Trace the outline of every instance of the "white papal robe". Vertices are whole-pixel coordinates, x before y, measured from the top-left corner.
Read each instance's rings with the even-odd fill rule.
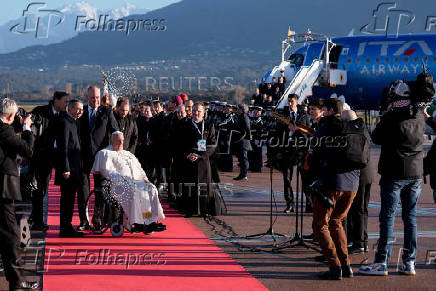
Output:
[[[110,187],[112,196],[121,203],[129,225],[134,223],[141,224],[149,224],[165,218],[162,207],[160,203],[156,187],[152,184],[144,181],[147,177],[138,160],[131,152],[123,150],[121,151],[114,151],[111,146],[99,151],[96,155],[92,170],[92,173],[99,173],[105,178],[110,180]]]

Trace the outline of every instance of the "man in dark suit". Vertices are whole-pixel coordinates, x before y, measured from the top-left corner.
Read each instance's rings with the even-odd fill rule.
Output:
[[[167,182],[168,173],[169,169],[169,157],[168,150],[169,131],[168,122],[161,102],[158,100],[153,102],[153,106],[156,113],[152,118],[151,131],[150,131],[152,142],[152,150],[154,154],[153,162],[156,173],[156,182],[159,192],[163,190],[164,186]],[[188,108],[190,106],[191,113],[192,115],[192,100],[187,100],[191,102],[186,102],[185,108]],[[186,111],[188,115],[188,110],[186,110]]]
[[[153,118],[151,107],[153,105],[147,104],[144,107],[144,115],[140,115],[136,120],[137,125],[138,129],[138,143],[135,154],[139,161],[147,176],[150,181],[154,182],[156,174],[155,175],[153,161],[152,155],[153,156],[151,135],[152,125],[152,116]]]
[[[238,159],[240,170],[240,174],[233,180],[248,180],[248,168],[249,166],[248,161],[247,152],[252,150],[250,139],[251,141],[250,120],[247,115],[248,111],[248,106],[244,104],[239,104],[237,112],[237,124],[235,128],[237,130],[232,134],[236,136],[234,139],[232,135],[233,145],[234,149]]]
[[[267,86],[266,79],[264,78],[262,78],[261,82],[258,87],[260,94],[268,93],[267,92]]]
[[[89,177],[96,153],[100,150],[106,148],[109,144],[110,137],[113,132],[119,130],[119,128],[112,109],[106,106],[100,106],[100,88],[94,86],[87,89],[88,105],[85,106],[82,117],[78,119],[79,125],[79,133],[81,149],[82,165],[82,179],[78,194],[78,205],[80,220],[80,224],[77,230],[85,230],[89,229],[88,215],[85,204],[89,195],[90,187],[90,179]],[[94,177],[94,184],[98,184],[100,181]]]
[[[138,139],[138,129],[137,124],[133,116],[129,113],[130,111],[129,98],[121,97],[117,99],[116,109],[114,112],[114,116],[117,122],[119,128],[122,133],[123,131],[124,139],[124,150],[130,151],[131,153],[135,154],[136,146]]]
[[[286,201],[286,206],[285,213],[289,213],[294,211],[293,206],[294,202],[293,191],[291,184],[293,175],[294,166],[298,164],[298,160],[304,152],[304,149],[295,148],[298,143],[294,142],[300,137],[304,136],[295,125],[302,125],[308,127],[310,127],[311,122],[309,116],[304,112],[298,109],[298,94],[289,94],[288,99],[288,106],[284,110],[288,117],[289,116],[290,120],[294,125],[289,127],[280,123],[277,130],[279,133],[280,143],[279,154],[280,158],[278,163],[283,176],[284,188],[284,197]],[[307,204],[306,207],[311,209],[312,206]]]
[[[65,92],[57,92],[54,93],[53,100],[47,105],[35,107],[32,113],[33,125],[32,129],[35,135],[35,144],[34,153],[31,164],[36,176],[38,189],[32,193],[32,212],[31,216],[32,224],[32,230],[40,230],[45,231],[49,228],[43,221],[43,199],[47,192],[52,170],[54,167],[55,138],[54,129],[56,126],[59,114],[65,112],[68,98],[68,94]]]
[[[59,237],[81,237],[82,233],[75,231],[72,226],[72,221],[75,197],[81,182],[80,142],[79,140],[77,124],[76,120],[82,116],[83,112],[83,103],[75,99],[68,102],[68,113],[60,117],[56,132],[56,137],[58,153],[58,159],[56,167],[55,184],[60,186],[61,193],[60,208],[60,228]]]
[[[15,132],[11,125],[18,109],[16,102],[5,97],[0,104],[0,165],[0,185],[1,189],[0,204],[0,252],[6,278],[9,281],[9,290],[18,290],[35,289],[39,287],[38,282],[30,282],[26,281],[19,261],[21,257],[20,238],[21,234],[16,219],[14,201],[19,201],[22,199],[20,189],[20,180],[18,166],[16,160],[18,154],[24,158],[31,158],[33,145],[33,136],[30,130],[31,122],[30,116],[26,116],[23,121],[23,132],[20,138]]]

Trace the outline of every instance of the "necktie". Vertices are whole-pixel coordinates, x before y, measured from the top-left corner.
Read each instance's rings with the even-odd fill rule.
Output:
[[[91,109],[90,120],[90,129],[92,129],[94,127],[95,117],[96,116],[95,111],[94,109]]]

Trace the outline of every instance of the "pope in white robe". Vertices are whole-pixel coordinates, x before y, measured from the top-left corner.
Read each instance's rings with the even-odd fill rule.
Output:
[[[105,149],[99,151],[96,155],[92,170],[92,173],[100,174],[101,176],[110,180],[110,193],[122,206],[129,225],[137,224],[144,225],[149,225],[165,218],[162,207],[159,200],[157,188],[150,182],[136,157],[131,153],[123,149],[124,138],[122,132],[113,132],[111,139],[111,145]]]

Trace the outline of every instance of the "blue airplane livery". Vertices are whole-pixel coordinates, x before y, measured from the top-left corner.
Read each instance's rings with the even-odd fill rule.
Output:
[[[287,78],[287,89],[278,103],[278,108],[283,107],[287,101],[285,97],[290,93],[298,93],[301,102],[311,98],[328,98],[334,96],[344,96],[347,103],[355,109],[366,110],[378,110],[381,99],[383,88],[388,87],[390,83],[397,80],[412,81],[416,80],[417,75],[423,71],[423,62],[426,66],[429,74],[436,75],[436,34],[414,34],[410,35],[399,35],[395,37],[377,36],[357,36],[341,37],[308,42],[307,37],[304,45],[294,50],[285,61],[284,56],[286,51],[282,45],[282,63],[274,68],[263,76],[269,81],[274,77],[279,77],[282,70]],[[283,44],[290,43],[288,38]]]

